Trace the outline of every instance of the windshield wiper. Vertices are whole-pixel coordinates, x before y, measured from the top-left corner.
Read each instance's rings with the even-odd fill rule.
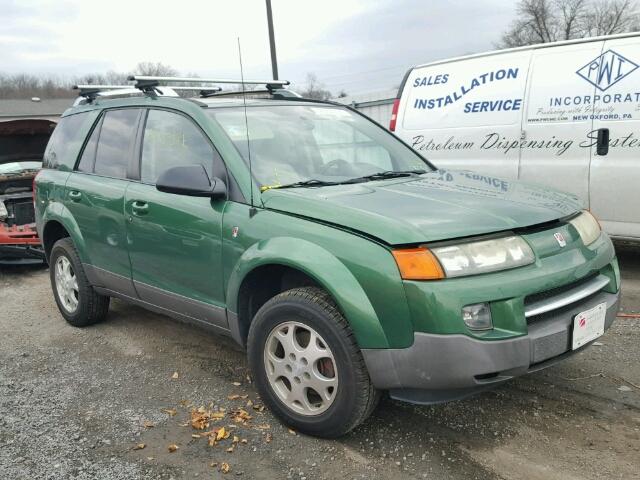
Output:
[[[262,186],[260,191],[264,191],[272,189],[294,188],[303,187],[309,187],[324,186],[337,185],[343,182],[326,181],[315,179],[308,179],[310,180],[301,181],[282,185]]]
[[[415,170],[393,171],[385,171],[379,172],[369,175],[358,177],[353,178],[340,183],[346,184],[355,183],[360,183],[370,181],[411,176],[425,173],[428,171],[421,169],[417,169]]]

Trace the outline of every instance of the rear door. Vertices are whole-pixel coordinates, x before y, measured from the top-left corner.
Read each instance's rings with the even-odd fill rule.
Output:
[[[519,178],[525,181],[547,185],[579,196],[587,206],[589,199],[589,167],[592,149],[585,142],[588,132],[592,129],[595,86],[580,76],[601,53],[603,42],[589,42],[572,45],[535,49],[533,54],[528,85],[526,118],[523,129]]]
[[[127,173],[130,167],[137,129],[142,110],[137,108],[124,108],[105,111],[95,127],[84,148],[78,167],[69,177],[66,185],[65,204],[78,224],[84,243],[84,251],[89,262],[85,269],[91,283],[134,297],[136,296],[130,277],[130,267],[125,226],[124,207],[125,192],[128,186]]]
[[[613,39],[605,42],[602,55],[594,63],[592,75],[587,79],[596,85],[597,95],[593,126],[587,141],[593,145],[590,176],[590,201],[591,209],[601,222],[606,231],[614,236],[640,238],[640,67],[640,36],[628,38]],[[609,128],[610,146],[608,154],[604,156],[597,156],[595,145],[598,129]]]
[[[530,55],[530,51],[524,51],[479,57],[416,68],[408,76],[402,93],[396,130],[397,134],[425,157],[440,167],[471,169],[482,173],[509,178],[517,178],[520,152],[519,148],[524,97]]]
[[[203,165],[210,177],[215,176],[226,181],[226,172],[220,157],[200,128],[188,117],[170,110],[150,109],[147,115],[141,148],[140,182],[132,182],[126,193],[126,213],[132,276],[136,290],[142,300],[181,315],[226,328],[226,318],[222,277],[222,219],[226,201],[164,193],[157,190],[155,184],[158,176],[169,167],[198,164]]]

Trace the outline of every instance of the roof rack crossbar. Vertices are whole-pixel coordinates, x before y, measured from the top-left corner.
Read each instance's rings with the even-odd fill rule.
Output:
[[[282,87],[290,84],[290,82],[286,80],[246,80],[243,82],[242,80],[226,79],[196,78],[198,77],[177,77],[155,76],[142,76],[134,75],[128,77],[128,81],[146,81],[169,82],[195,83],[234,84],[266,85],[278,86]]]

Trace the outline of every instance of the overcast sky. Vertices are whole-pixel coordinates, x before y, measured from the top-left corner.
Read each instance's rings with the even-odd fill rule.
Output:
[[[174,67],[182,74],[195,73],[201,76],[240,77],[236,37],[240,37],[246,79],[271,77],[265,0],[158,0],[154,2],[142,0],[0,0],[0,73],[24,72],[73,76],[110,70],[131,71],[139,61],[159,61]],[[500,34],[513,18],[516,0],[321,0],[272,0],[280,77],[303,84],[307,72],[315,72],[326,87],[336,93],[342,89],[353,94],[397,87],[407,66],[442,58],[492,49]]]

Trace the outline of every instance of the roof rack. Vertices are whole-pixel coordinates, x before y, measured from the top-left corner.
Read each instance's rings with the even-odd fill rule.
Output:
[[[165,96],[178,96],[177,91],[197,91],[201,97],[208,97],[215,96],[223,89],[216,85],[206,86],[202,84],[230,84],[253,85],[265,85],[266,89],[259,91],[272,95],[276,98],[298,96],[298,95],[283,88],[291,83],[286,80],[247,80],[219,79],[188,77],[143,76],[133,75],[128,77],[128,81],[136,82],[129,85],[94,85],[90,84],[73,86],[73,89],[79,90],[79,96],[83,98],[84,102],[90,103],[99,96],[109,96],[113,97],[143,93],[143,94]],[[199,84],[194,86],[176,85],[160,85],[160,82],[164,83],[168,82],[184,84]],[[228,92],[229,95],[237,95],[245,93],[257,93],[257,91],[240,92]]]

